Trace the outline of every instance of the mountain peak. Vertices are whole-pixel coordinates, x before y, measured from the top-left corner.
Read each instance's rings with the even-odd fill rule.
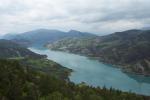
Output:
[[[74,30],[70,30],[69,33],[73,33],[75,32],[82,33],[80,31]]]

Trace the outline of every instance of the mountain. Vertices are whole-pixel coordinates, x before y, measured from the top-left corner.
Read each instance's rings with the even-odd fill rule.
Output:
[[[150,30],[150,27],[143,27],[142,30]]]
[[[21,46],[18,44],[9,40],[7,40],[1,39],[0,42],[0,58],[7,58],[20,57],[24,57],[39,58],[44,58],[47,56],[37,54],[33,52],[22,46]]]
[[[8,39],[21,44],[23,45],[30,46],[28,45],[33,46],[42,46],[50,42],[52,42],[66,38],[71,37],[79,37],[77,38],[85,37],[89,37],[93,36],[91,37],[95,36],[94,34],[86,33],[87,32],[82,32],[74,30],[72,30],[68,32],[64,32],[57,30],[40,29],[39,29],[37,30],[35,30],[31,31],[18,34],[12,35],[12,34],[10,35],[8,34],[4,36],[4,39]]]
[[[150,34],[150,30],[130,30],[122,32],[118,32],[108,35],[99,37],[87,38],[80,39],[76,38],[72,39],[73,38],[61,40],[53,43],[48,44],[47,47],[51,49],[56,50],[68,51],[68,52],[80,54],[95,58],[99,60],[100,61],[111,64],[116,65],[121,68],[124,72],[128,72],[146,75],[150,75]]]

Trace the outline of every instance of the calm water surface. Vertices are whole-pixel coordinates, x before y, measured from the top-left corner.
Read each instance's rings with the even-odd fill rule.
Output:
[[[85,82],[89,85],[95,86],[99,86],[101,87],[105,86],[109,88],[111,87],[124,91],[129,91],[134,92],[140,94],[150,95],[150,77],[146,77],[137,75],[127,74],[123,73],[120,69],[115,68],[110,65],[104,64],[96,60],[93,60],[83,56],[67,53],[65,52],[53,51],[45,49],[40,49],[30,48],[32,51],[40,54],[44,54],[48,56],[48,59],[50,59],[66,67],[73,69],[75,71],[71,74],[70,79],[71,81],[77,83]]]

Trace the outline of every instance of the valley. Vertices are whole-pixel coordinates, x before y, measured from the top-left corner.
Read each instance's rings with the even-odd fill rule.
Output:
[[[38,96],[31,95],[32,100],[37,100],[34,98],[38,97],[38,100],[47,100],[52,97],[58,97],[55,95],[59,95],[62,100],[66,100],[65,98],[76,100],[75,98],[80,98],[80,100],[92,100],[92,98],[98,98],[97,100],[101,100],[103,98],[104,100],[111,99],[108,97],[114,98],[114,100],[121,100],[118,98],[129,98],[126,100],[133,100],[133,98],[136,100],[148,100],[150,94],[149,61],[149,30],[130,30],[122,32],[116,32],[116,33],[104,36],[99,36],[93,35],[89,33],[72,30],[67,33],[63,33],[67,36],[60,36],[60,31],[40,29],[41,30],[26,32],[24,34],[16,35],[8,35],[3,37],[5,38],[0,40],[0,58],[2,59],[0,62],[4,65],[8,66],[8,71],[10,66],[20,66],[22,71],[24,70],[27,75],[30,74],[33,76],[33,80],[24,80],[28,83],[25,85],[30,86],[28,82],[39,88],[41,83],[44,89],[33,91],[27,91],[21,90],[20,93],[27,93],[26,96],[21,96],[21,94],[17,94],[23,98],[28,98],[28,92],[33,92],[40,91],[40,94],[35,94]],[[50,89],[49,82],[56,83],[54,82],[59,82],[59,84],[53,84],[53,90],[50,91],[45,89]],[[39,81],[40,77],[48,77],[42,81],[37,84],[35,80]],[[89,98],[84,97],[89,93],[84,88],[94,92],[88,94],[92,94],[87,97]],[[9,98],[8,94],[3,94],[0,98]],[[86,91],[85,94],[80,94],[81,91]],[[72,87],[80,90],[73,90]],[[68,91],[72,91],[68,96]],[[16,98],[18,96],[14,97],[12,94],[12,98]],[[6,87],[1,90],[5,91]],[[55,32],[58,33],[52,36]],[[35,36],[35,39],[30,38]],[[61,92],[64,90],[66,93]],[[42,33],[46,31],[48,33]],[[74,55],[78,53],[80,55]],[[12,65],[16,63],[18,65]],[[1,84],[2,87],[5,84]],[[98,90],[100,94],[96,92]],[[48,93],[44,95],[43,93]],[[89,96],[94,95],[94,97]],[[5,83],[5,80],[2,81]],[[51,34],[48,32],[52,32]],[[8,64],[4,62],[8,62]],[[12,93],[10,90],[10,94]],[[65,52],[58,52],[63,51]],[[126,82],[123,81],[126,80]]]
[[[59,51],[55,51],[46,49],[47,48],[43,49],[30,48],[30,50],[39,54],[42,54],[47,55],[48,59],[50,59],[68,68],[73,70],[73,71],[69,77],[70,81],[75,82],[73,83],[79,84],[83,82],[90,86],[97,87],[99,86],[102,87],[104,86],[109,89],[109,88],[113,87],[113,88],[128,92],[130,91],[138,94],[149,95],[150,91],[150,77],[146,77],[138,75],[132,74],[127,73],[129,74],[124,73],[119,69],[109,64],[105,64],[94,59],[89,59],[88,57],[82,56],[76,54]]]
[[[115,65],[120,68],[125,72],[133,73],[137,74],[141,74],[147,76],[149,76],[150,74],[150,52],[149,54],[150,48],[150,31],[148,30],[129,30],[127,31],[121,32],[117,32],[109,35],[98,37],[84,38],[80,39],[76,38],[65,39],[51,43],[48,44],[47,47],[52,50],[56,50],[69,52],[86,56],[96,59],[102,62],[110,64]]]
[[[0,100],[150,100],[150,0],[0,0]]]

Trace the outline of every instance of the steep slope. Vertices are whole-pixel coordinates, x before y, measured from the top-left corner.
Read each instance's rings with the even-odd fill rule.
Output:
[[[29,50],[22,46],[20,46],[20,45],[9,40],[7,40],[1,39],[0,42],[0,58],[7,58],[20,57],[24,57],[39,58],[44,58],[47,56],[37,54]]]
[[[92,57],[94,57],[98,59],[103,62],[113,64],[123,69],[123,71],[136,73],[146,75],[150,75],[150,31],[148,30],[129,30],[127,31],[121,32],[117,32],[113,34],[105,36],[93,38],[73,39],[64,40],[58,41],[54,43],[47,45],[48,48],[55,50],[59,50],[68,51],[73,53],[82,54]]]
[[[4,39],[9,39],[21,44],[25,45],[29,45],[29,43],[31,47],[31,45],[34,46],[42,46],[46,44],[47,43],[52,42],[66,38],[71,37],[79,37],[77,38],[83,37],[87,37],[96,36],[94,35],[89,33],[76,31],[74,30],[72,30],[68,32],[64,32],[57,30],[40,29],[39,29],[38,30],[28,31],[30,32],[21,33],[17,35],[8,35],[8,34],[4,36]]]

